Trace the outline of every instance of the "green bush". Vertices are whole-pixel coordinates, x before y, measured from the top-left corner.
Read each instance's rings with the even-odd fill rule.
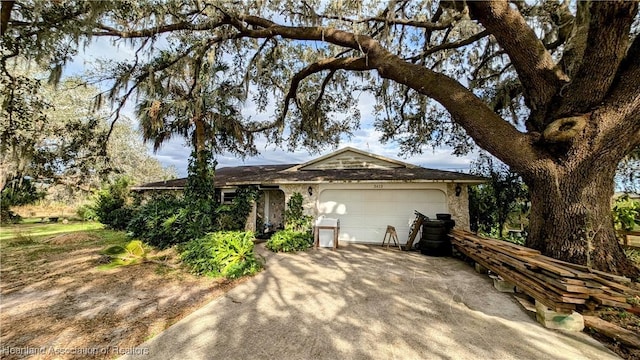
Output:
[[[313,241],[311,232],[302,232],[286,229],[277,232],[271,236],[271,238],[267,241],[266,246],[268,249],[274,252],[293,252],[306,249],[311,247]]]
[[[81,220],[84,221],[91,221],[98,220],[98,218],[95,209],[90,205],[81,205],[76,211],[76,213]]]
[[[183,245],[180,252],[180,256],[183,262],[190,267],[192,272],[199,275],[216,276],[221,276],[232,279],[247,275],[251,275],[259,271],[262,267],[261,262],[255,257],[253,240],[255,235],[251,232],[229,231],[209,233],[203,237],[190,241]]]
[[[129,206],[130,199],[129,194],[129,180],[123,177],[117,179],[111,184],[109,184],[98,191],[93,208],[99,221],[108,227],[117,230],[123,230],[127,228],[127,225],[134,211]]]
[[[192,239],[189,233],[181,226],[185,215],[184,204],[183,200],[171,194],[160,194],[155,196],[150,200],[136,209],[127,227],[127,229],[131,236],[142,240],[149,244],[160,248],[164,248],[179,243],[185,242]]]
[[[257,199],[258,191],[254,186],[240,187],[236,189],[236,194],[231,205],[221,205],[216,209],[217,226],[217,230],[222,231],[240,231],[244,230],[247,218],[252,209],[253,202]]]
[[[636,225],[640,225],[640,202],[630,199],[627,194],[616,199],[612,210],[615,228],[617,230],[632,231]]]
[[[296,191],[291,197],[287,203],[287,208],[285,212],[286,229],[288,229],[297,232],[304,232],[311,231],[312,226],[312,221],[313,217],[308,215],[304,215],[303,202],[303,198],[301,194]]]

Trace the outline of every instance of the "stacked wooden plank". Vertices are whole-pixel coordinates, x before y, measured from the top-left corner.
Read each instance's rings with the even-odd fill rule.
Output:
[[[507,281],[514,284],[525,293],[557,312],[567,313],[576,310],[593,310],[599,306],[609,306],[630,309],[635,312],[639,310],[628,303],[626,299],[640,295],[640,291],[635,289],[628,278],[594,270],[584,266],[564,262],[541,255],[539,251],[503,241],[483,238],[462,230],[452,230],[450,236],[454,247],[459,251]]]

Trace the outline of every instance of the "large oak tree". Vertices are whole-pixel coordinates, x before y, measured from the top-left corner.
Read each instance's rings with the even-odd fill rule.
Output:
[[[101,36],[136,46],[136,59],[114,68],[115,85],[109,95],[117,107],[143,83],[153,82],[187,56],[230,64],[229,79],[243,85],[259,111],[277,107],[270,121],[245,122],[244,130],[265,132],[276,141],[313,149],[339,141],[340,135],[358,128],[357,94],[370,90],[378,98],[376,125],[383,133],[383,140],[398,140],[404,152],[419,152],[427,145],[450,145],[457,152],[465,152],[472,142],[491,153],[521,175],[531,191],[532,204],[528,245],[550,256],[618,273],[637,275],[639,271],[628,262],[616,240],[609,209],[617,164],[640,145],[640,47],[638,5],[636,1],[578,2],[548,2],[501,1],[483,2],[435,1],[314,1],[220,2],[195,0],[186,2],[122,2],[93,5],[81,2],[53,3],[36,9],[29,0],[3,3],[2,26],[10,51],[42,53],[32,45],[50,38],[60,40],[61,33],[71,40],[51,53],[62,59],[79,39]]]

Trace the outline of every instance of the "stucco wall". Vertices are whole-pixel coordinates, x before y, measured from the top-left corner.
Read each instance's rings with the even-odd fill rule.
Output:
[[[317,216],[316,203],[318,196],[319,192],[319,188],[317,184],[288,184],[284,185],[280,185],[280,189],[284,192],[284,201],[285,207],[292,195],[297,192],[301,194],[303,198],[303,207],[305,215],[309,215],[315,217]],[[309,195],[308,190],[310,186],[312,190],[312,195]]]
[[[447,196],[449,208],[449,213],[452,214],[452,218],[456,221],[456,228],[466,230],[470,230],[469,206],[468,195],[468,185],[460,184],[462,190],[459,197],[455,193],[456,183],[447,183]]]

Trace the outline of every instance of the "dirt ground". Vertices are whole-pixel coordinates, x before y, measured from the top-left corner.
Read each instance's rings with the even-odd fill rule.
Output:
[[[184,270],[174,268],[176,253],[170,250],[165,253],[169,266],[149,262],[108,270],[100,270],[96,267],[105,259],[98,253],[106,247],[100,238],[86,231],[40,240],[25,239],[23,244],[3,244],[1,249],[0,296],[0,357],[4,359],[19,359],[31,354],[33,359],[113,358],[149,339],[214,298],[218,297],[236,284],[208,278],[200,278],[190,275]]]

